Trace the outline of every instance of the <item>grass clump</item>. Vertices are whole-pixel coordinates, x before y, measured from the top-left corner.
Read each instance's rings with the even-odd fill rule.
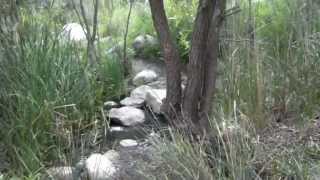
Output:
[[[122,80],[122,74],[120,65],[114,60],[105,59],[100,62],[104,63],[97,70],[89,69],[82,59],[82,53],[81,49],[71,43],[62,43],[59,39],[59,32],[52,31],[46,23],[40,22],[30,17],[25,18],[31,18],[24,22],[23,32],[20,36],[20,40],[17,52],[11,57],[0,60],[0,78],[1,82],[0,91],[1,134],[2,140],[7,146],[7,155],[11,165],[10,170],[17,175],[26,175],[36,173],[40,171],[46,166],[56,161],[64,161],[59,158],[64,156],[60,154],[71,152],[74,144],[72,144],[85,130],[87,131],[93,127],[101,115],[99,110],[105,100],[119,96],[123,87]],[[5,51],[10,52],[11,47],[7,47]]]

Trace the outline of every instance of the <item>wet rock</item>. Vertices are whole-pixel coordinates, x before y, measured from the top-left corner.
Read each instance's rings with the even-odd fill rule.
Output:
[[[137,86],[142,85],[144,85],[148,83],[155,82],[153,81],[157,80],[158,76],[153,70],[144,70],[140,72],[133,78],[133,84]]]
[[[85,163],[87,172],[90,180],[109,180],[116,174],[117,170],[113,163],[112,163],[110,159],[103,155],[98,153],[97,153],[90,155],[90,156],[86,161]]]
[[[146,130],[143,129],[143,126],[144,124],[140,125],[131,127],[111,127],[107,136],[107,141],[110,142],[118,141],[120,139],[124,139],[141,138],[145,138],[146,134]],[[146,118],[147,120],[147,115]],[[109,144],[112,145],[114,144]]]
[[[124,139],[126,140],[121,140],[120,142],[120,146],[124,148],[128,148],[138,146],[138,142],[134,140],[130,139]]]
[[[124,106],[126,107],[116,108],[112,108],[109,113],[109,117],[114,121],[119,123],[125,126],[134,126],[143,123],[145,120],[145,116],[144,111],[141,110],[134,107]]]
[[[144,99],[135,97],[126,97],[126,98],[120,101],[120,104],[124,106],[128,106],[137,107],[137,108],[142,107],[144,103]]]
[[[149,90],[146,95],[146,104],[151,108],[154,113],[158,113],[158,115],[161,111],[161,106],[163,101],[166,97],[166,89],[151,89],[153,90]]]

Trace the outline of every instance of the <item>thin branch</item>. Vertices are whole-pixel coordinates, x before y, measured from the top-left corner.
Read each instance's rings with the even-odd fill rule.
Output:
[[[130,5],[129,11],[128,13],[126,26],[124,38],[123,54],[123,60],[125,68],[126,73],[128,73],[129,69],[127,68],[129,68],[127,56],[127,39],[129,28],[130,20],[133,4],[133,0],[131,0],[129,1]]]
[[[240,7],[238,6],[234,6],[236,7],[233,7],[229,9],[226,10],[224,16],[225,17],[231,16],[238,13],[242,11]]]
[[[89,37],[88,39],[88,41],[91,35],[91,33],[87,17],[85,11],[83,3],[83,0],[80,0],[80,8],[81,12],[80,10],[83,20],[84,24],[86,28],[88,37]]]
[[[94,16],[93,23],[93,27],[92,36],[91,34],[92,41],[94,41],[96,37],[98,25],[97,21],[98,17],[98,8],[99,0],[95,0],[94,9]]]

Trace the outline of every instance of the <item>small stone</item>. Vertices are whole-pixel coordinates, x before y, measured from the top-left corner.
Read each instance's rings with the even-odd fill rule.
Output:
[[[126,140],[121,140],[120,142],[120,146],[124,148],[134,147],[138,145],[138,142],[134,140],[130,139],[124,139]]]
[[[133,84],[137,86],[142,85],[153,82],[156,80],[157,80],[158,76],[153,70],[144,70],[140,72],[133,78]]]
[[[56,180],[75,180],[76,178],[74,172],[75,172],[75,168],[67,166],[63,167],[55,167],[49,168],[47,171],[47,175],[48,173],[49,178]]]
[[[143,123],[145,120],[145,112],[140,109],[134,108],[136,107],[124,106],[126,107],[116,108],[110,109],[109,116],[112,120],[117,122],[125,126],[134,126]]]
[[[86,167],[88,175],[90,180],[107,180],[113,176],[114,176],[117,171],[117,170],[113,163],[108,158],[101,154],[97,153],[91,155],[90,156],[86,161]]]
[[[108,130],[111,132],[119,132],[124,131],[124,128],[120,126],[116,126],[112,127]]]
[[[113,101],[106,101],[104,104],[104,108],[109,109],[114,108],[119,106],[118,103],[117,103]]]
[[[120,101],[120,104],[124,106],[129,106],[136,107],[138,108],[143,106],[144,100],[145,99],[133,97],[126,97],[126,98]]]

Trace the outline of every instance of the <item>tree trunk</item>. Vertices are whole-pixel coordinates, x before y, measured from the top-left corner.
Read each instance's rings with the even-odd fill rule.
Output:
[[[226,3],[225,1],[217,1],[216,4],[213,17],[211,20],[211,23],[207,43],[206,50],[205,55],[206,53],[206,59],[204,71],[204,83],[202,91],[202,96],[200,108],[200,126],[206,128],[210,128],[209,120],[209,116],[212,110],[213,98],[215,91],[215,84],[217,76],[217,65],[219,45],[219,39],[220,31],[222,24]]]
[[[224,16],[224,12],[226,4],[226,0],[199,0],[199,5],[192,36],[187,75],[188,79],[187,86],[183,98],[181,95],[181,76],[180,78],[181,66],[178,51],[171,38],[167,20],[162,0],[149,0],[155,28],[156,28],[164,54],[165,61],[167,66],[167,98],[164,107],[165,113],[170,115],[170,109],[175,111],[176,114],[183,115],[179,122],[173,122],[174,125],[184,123],[184,125],[191,133],[199,135],[205,135],[209,127],[209,114],[212,108],[212,101],[214,93],[216,76],[216,69],[218,56],[219,40],[219,32]],[[173,121],[177,121],[175,117],[169,116],[169,120]]]
[[[163,0],[149,0],[150,5],[152,13],[153,22],[158,35],[160,40],[161,47],[163,52],[167,70],[167,95],[162,110],[167,117],[171,122],[173,124],[177,124],[175,120],[179,118],[181,114],[181,62],[178,51],[174,42],[172,39],[167,19],[164,8]]]
[[[207,45],[207,42],[211,21],[213,14],[214,6],[213,1],[209,0],[200,0],[192,37],[191,46],[189,57],[188,72],[187,70],[188,81],[184,96],[183,105],[183,114],[184,118],[189,124],[191,123],[196,127],[198,127],[199,120],[200,100],[202,94],[204,82],[203,74],[206,64],[205,62],[207,57],[205,53]]]

